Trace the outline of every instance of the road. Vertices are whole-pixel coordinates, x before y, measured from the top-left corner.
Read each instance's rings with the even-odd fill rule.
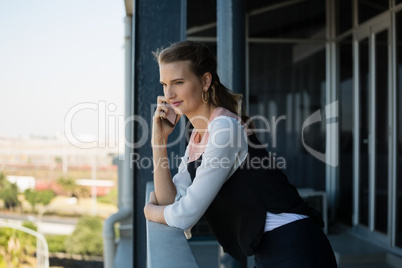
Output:
[[[50,234],[69,235],[73,232],[77,221],[77,219],[51,216],[43,216],[40,225],[40,230],[45,234]],[[0,213],[0,221],[7,222],[12,224],[21,225],[25,221],[31,221],[37,225],[37,216],[31,215],[20,214],[4,213]]]

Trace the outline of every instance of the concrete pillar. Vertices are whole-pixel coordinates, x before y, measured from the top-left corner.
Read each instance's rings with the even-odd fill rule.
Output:
[[[243,94],[243,100],[246,100],[246,68],[245,57],[246,53],[245,18],[245,9],[243,0],[217,0],[217,49],[218,73],[223,84],[235,92]],[[246,263],[240,263],[229,255],[225,253],[220,248],[219,255],[219,262],[220,268],[241,268],[246,267]]]
[[[218,73],[223,84],[235,92],[245,94],[246,82],[246,68],[245,57],[246,53],[245,18],[245,9],[243,0],[217,0],[217,49]]]
[[[148,124],[141,124],[139,120],[136,120],[132,126],[134,137],[125,137],[130,143],[139,142],[143,137],[145,140],[145,144],[131,148],[131,155],[135,154],[139,159],[143,159],[142,166],[134,164],[131,167],[133,171],[133,253],[134,267],[146,267],[146,235],[145,219],[143,215],[143,209],[145,202],[145,188],[147,181],[153,180],[152,170],[152,153],[150,139],[152,114],[153,116],[152,104],[155,104],[157,96],[163,94],[162,88],[159,82],[159,75],[158,66],[152,54],[157,48],[169,45],[184,38],[186,26],[186,1],[182,0],[172,0],[168,1],[152,0],[134,0],[133,6],[132,59],[132,97],[129,104],[133,113],[138,119],[141,118]],[[168,149],[176,154],[182,154],[185,152],[180,152],[181,145]],[[125,161],[130,161],[130,159],[125,159]],[[151,165],[147,166],[148,161]]]

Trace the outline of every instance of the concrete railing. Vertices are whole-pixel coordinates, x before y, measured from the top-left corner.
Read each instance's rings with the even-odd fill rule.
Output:
[[[194,255],[182,230],[170,227],[166,225],[153,222],[147,220],[146,226],[147,228],[147,268],[188,268],[199,267],[194,256]],[[150,192],[154,190],[153,182],[148,182],[146,188],[146,202],[148,202]]]

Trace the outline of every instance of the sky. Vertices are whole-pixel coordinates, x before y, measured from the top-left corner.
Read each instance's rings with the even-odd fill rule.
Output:
[[[124,114],[124,19],[125,15],[124,0],[0,0],[0,138],[14,138],[32,136],[51,137],[63,135],[67,127],[78,137],[91,137],[98,136],[98,113],[107,113],[100,118],[117,118]]]

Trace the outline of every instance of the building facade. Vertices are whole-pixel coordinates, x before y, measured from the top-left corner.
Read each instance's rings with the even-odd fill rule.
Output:
[[[151,52],[173,42],[187,39],[204,43],[217,52],[219,73],[223,83],[236,92],[243,93],[245,104],[259,131],[258,135],[295,186],[326,192],[329,228],[339,223],[381,245],[397,255],[402,255],[402,0],[285,0],[252,1],[230,0],[209,0],[205,1],[185,0],[160,1],[154,0],[126,1],[128,28],[126,52],[126,115],[140,115],[146,122],[150,122],[153,112],[150,108],[162,91],[159,85],[158,67]],[[133,267],[145,267],[146,257],[145,219],[142,213],[145,200],[145,184],[152,179],[152,167],[146,168],[139,165],[129,165],[130,155],[134,154],[142,159],[152,157],[150,143],[149,139],[140,146],[127,146],[124,173],[131,180],[126,205],[130,207],[132,223]],[[135,119],[126,131],[126,137],[132,137],[133,145],[147,134],[144,124]],[[172,134],[179,139],[168,151],[173,155],[183,155],[186,142],[185,137],[179,137],[179,129]]]

